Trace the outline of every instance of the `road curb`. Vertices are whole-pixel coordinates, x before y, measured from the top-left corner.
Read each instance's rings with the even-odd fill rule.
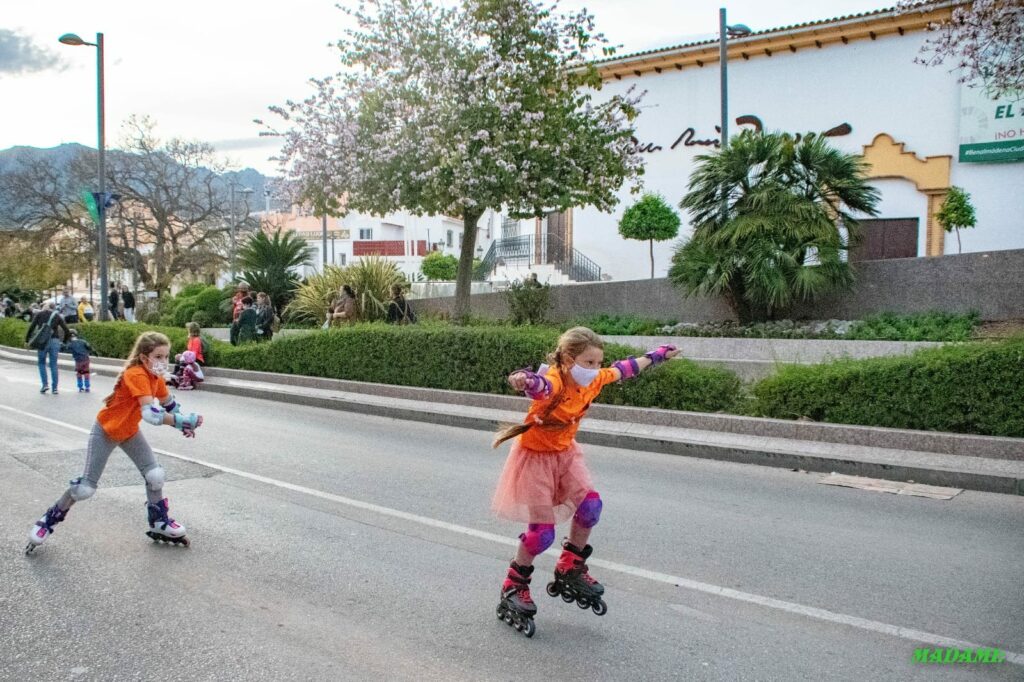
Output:
[[[659,425],[655,423],[646,435],[642,430],[643,421],[629,419],[647,413],[666,411],[594,405],[589,414],[597,420],[638,425],[627,431],[596,428],[585,422],[577,437],[580,443],[745,464],[752,464],[812,472],[834,472],[867,477],[953,487],[1006,494],[1024,495],[1024,458],[1011,453],[989,457],[942,454],[917,449],[905,451],[877,448],[878,456],[860,458],[835,454],[810,454],[761,445],[764,433],[751,438],[751,445],[741,447],[682,436],[670,439],[653,434]],[[345,411],[381,417],[493,432],[505,416],[518,420],[525,411],[527,400],[516,397],[418,389],[303,377],[286,377],[290,380],[276,382],[283,390],[275,390],[274,383],[265,381],[266,373],[209,368],[202,391]],[[116,377],[123,363],[101,357],[93,362],[93,372]],[[0,349],[0,357],[34,365],[36,359],[28,353]],[[840,443],[810,439],[790,439],[840,448],[845,445],[864,451],[864,444]],[[358,400],[360,394],[400,400],[405,404]],[[705,429],[710,434],[746,435],[740,431]],[[990,439],[1009,442],[1024,451],[1024,443],[1016,439]],[[926,464],[931,455],[944,460],[942,466]],[[475,404],[471,406],[452,400],[471,398]],[[70,360],[60,359],[61,368],[74,366]],[[302,388],[318,388],[319,393],[301,393]],[[324,389],[346,394],[324,396]],[[712,421],[724,415],[704,415]],[[922,432],[907,432],[920,436]]]

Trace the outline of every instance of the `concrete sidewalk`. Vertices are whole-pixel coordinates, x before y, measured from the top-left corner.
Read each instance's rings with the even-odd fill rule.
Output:
[[[613,447],[810,471],[829,472],[1011,494],[1024,494],[1024,439],[1002,438],[757,418],[594,404],[579,433],[578,441]],[[214,368],[206,368],[207,380],[200,390],[493,432],[499,423],[520,422],[528,406],[525,398]],[[123,364],[121,360],[94,358],[93,372],[116,376]],[[21,362],[35,363],[35,352],[3,348],[0,357]],[[61,368],[74,368],[70,357],[61,356]]]

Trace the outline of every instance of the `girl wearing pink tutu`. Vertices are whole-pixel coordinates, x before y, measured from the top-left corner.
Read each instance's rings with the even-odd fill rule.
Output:
[[[574,438],[581,419],[605,385],[637,376],[642,370],[679,354],[675,347],[667,344],[638,358],[630,357],[603,368],[603,341],[591,330],[580,326],[566,331],[559,339],[556,351],[548,356],[549,365],[542,365],[537,372],[518,370],[507,378],[511,386],[534,400],[523,423],[502,428],[495,437],[494,446],[518,436],[505,463],[493,501],[493,509],[500,517],[528,524],[502,586],[497,616],[530,637],[534,631],[533,617],[537,610],[529,592],[534,557],[548,549],[555,539],[555,524],[571,520],[570,530],[555,568],[554,579],[546,588],[549,594],[594,610],[597,615],[605,614],[604,587],[589,575],[586,560],[593,551],[587,540],[600,517],[603,502],[594,488],[580,448]]]

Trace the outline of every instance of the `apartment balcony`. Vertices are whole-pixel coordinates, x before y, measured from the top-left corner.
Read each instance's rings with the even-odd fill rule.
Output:
[[[425,256],[428,252],[426,239],[414,242],[415,253],[406,253],[410,243],[402,240],[360,240],[352,242],[354,257],[374,255],[389,257],[418,256]]]

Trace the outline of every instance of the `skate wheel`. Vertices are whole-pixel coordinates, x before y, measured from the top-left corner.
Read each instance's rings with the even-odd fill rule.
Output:
[[[593,612],[598,616],[604,616],[607,612],[607,608],[606,604],[603,600],[599,599],[593,603],[592,608]]]
[[[504,620],[504,618],[505,610],[503,606],[499,604],[499,605],[496,609],[496,615],[499,620]]]
[[[579,608],[585,610],[591,608],[591,603],[589,599],[584,598],[580,598],[576,601]]]
[[[566,591],[561,593],[560,595],[565,603],[572,603],[575,599],[574,595],[570,592]]]
[[[36,545],[32,543],[28,543],[28,544],[25,549],[25,555],[27,556],[33,553],[33,552],[36,547]]]
[[[532,638],[536,630],[535,625],[533,619],[528,619],[525,624],[525,626],[522,631],[524,635],[528,638]]]
[[[549,582],[546,587],[547,594],[551,597],[555,597],[559,596],[559,589],[555,582]]]
[[[524,628],[524,624],[520,621],[513,622],[513,626],[517,631],[522,632]]]
[[[504,616],[504,620],[507,624],[511,626],[513,624],[514,620],[512,613],[510,611],[506,611],[506,612]]]

